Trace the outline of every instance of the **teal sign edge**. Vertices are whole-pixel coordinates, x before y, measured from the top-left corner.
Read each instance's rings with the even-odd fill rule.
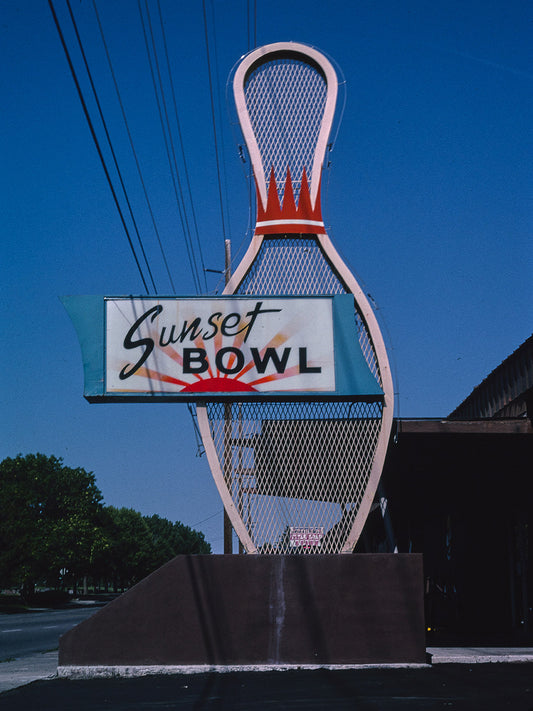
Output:
[[[351,294],[333,296],[333,325],[335,356],[335,367],[336,389],[335,393],[348,399],[356,397],[363,399],[368,398],[383,399],[383,391],[372,374],[361,349],[355,324],[354,311],[354,298]]]
[[[105,341],[105,301],[103,296],[67,296],[60,298],[75,328],[82,353],[84,377],[84,396],[89,400],[96,397],[101,399],[105,394],[104,369]]]
[[[216,297],[137,296],[125,297],[107,297],[90,295],[61,297],[62,302],[76,330],[82,353],[84,376],[84,397],[90,402],[144,402],[149,401],[174,402],[187,402],[217,400],[283,400],[338,399],[372,401],[383,401],[383,391],[371,372],[360,347],[354,319],[354,297],[349,294],[331,296],[296,296],[291,298],[332,298],[333,328],[335,356],[335,376],[336,390],[327,392],[289,392],[249,393],[220,392],[196,394],[166,393],[105,393],[105,298],[136,299],[216,299],[233,300],[251,297],[243,295]],[[254,299],[287,298],[292,297],[252,295]]]

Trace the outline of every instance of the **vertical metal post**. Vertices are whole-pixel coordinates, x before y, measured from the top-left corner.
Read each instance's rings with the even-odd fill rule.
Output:
[[[232,483],[231,479],[232,473],[231,469],[232,465],[231,426],[231,404],[227,403],[225,407],[224,442],[224,476],[231,495],[232,491]],[[224,550],[224,554],[233,554],[233,531],[230,520],[225,508],[224,509],[223,520]],[[229,239],[225,239],[225,284],[227,285],[231,277],[231,243]]]
[[[239,443],[238,448],[238,500],[239,510],[242,520],[244,520],[244,509],[245,505],[244,501],[243,480],[243,462],[242,449],[243,435],[242,412],[242,406],[239,402],[238,409],[238,439]],[[244,548],[242,543],[239,539],[239,554],[244,554]],[[245,525],[249,526],[249,521],[247,520]]]

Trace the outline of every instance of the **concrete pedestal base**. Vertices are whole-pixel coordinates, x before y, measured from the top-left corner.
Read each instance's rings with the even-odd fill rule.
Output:
[[[59,667],[131,666],[146,667],[206,665],[211,666],[377,664],[419,664],[425,662],[422,556],[418,555],[362,555],[239,556],[178,556],[60,639]]]

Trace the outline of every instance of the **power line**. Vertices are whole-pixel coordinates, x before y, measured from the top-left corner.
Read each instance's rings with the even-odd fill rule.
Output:
[[[222,185],[220,171],[219,151],[216,125],[216,121],[213,90],[212,72],[211,68],[210,53],[206,7],[205,0],[202,1],[205,38],[209,85],[212,121],[214,137],[218,187],[221,219],[224,242],[227,240],[224,213],[222,191]]]
[[[85,67],[90,84],[102,124],[111,153],[117,174],[119,179],[129,212],[138,240],[154,292],[157,293],[157,289],[148,261],[140,234],[137,225],[119,165],[117,159],[104,115],[101,106],[98,95],[87,60],[81,39],[69,0],[67,0],[67,5]]]
[[[194,523],[191,527],[193,528],[206,522],[207,521],[219,516],[223,513],[223,509],[222,509],[198,522]]]
[[[207,283],[205,275],[205,268],[201,244],[191,188],[181,128],[179,117],[172,73],[169,57],[168,49],[162,16],[160,4],[158,0],[157,5],[158,9],[166,61],[169,78],[174,111],[180,146],[189,199],[194,227],[204,279],[204,287],[207,292]]]
[[[211,1],[211,9],[213,33],[214,74],[216,91],[216,96],[218,111],[218,121],[220,129],[221,143],[224,144],[224,129],[225,123],[223,119],[222,105],[220,87],[222,83],[220,81],[217,42],[217,38],[215,12],[214,4]],[[229,205],[228,190],[228,182],[226,170],[226,162],[224,158],[224,151],[221,152],[222,174],[222,184],[225,200],[225,212],[228,232],[231,236],[231,229]]]
[[[247,29],[248,51],[258,46],[257,45],[257,0],[248,0],[247,5]]]
[[[186,244],[191,271],[197,292],[200,292],[198,269],[192,247],[188,222],[183,199],[183,193],[179,173],[176,168],[175,152],[169,125],[168,113],[166,104],[153,31],[147,2],[144,3],[147,16],[154,57],[155,66],[157,73],[159,85],[159,92],[151,56],[146,28],[140,0],[138,0],[138,7],[141,19],[147,54],[160,121],[176,200]]]
[[[113,184],[98,140],[92,120],[90,116],[72,60],[53,4],[53,0],[48,0],[49,5],[59,36],[78,94],[82,107],[85,116],[98,154],[125,232],[145,290],[149,294],[149,290],[140,264]],[[76,33],[79,38],[76,25],[70,5],[69,0],[67,0],[67,4]]]
[[[149,9],[148,0],[145,0],[145,7],[151,39],[154,58],[157,74],[161,99],[163,107],[166,126],[172,156],[172,160],[167,146],[167,154],[172,173],[172,164],[173,166],[178,188],[179,198],[177,193],[176,198],[183,215],[184,226],[184,235],[187,243],[190,248],[190,264],[196,286],[197,292],[199,291],[199,274],[194,251],[191,240],[191,235],[180,175],[177,164],[174,142],[170,123],[158,56]],[[176,193],[176,183],[174,183],[174,188]]]
[[[173,290],[175,293],[175,288],[159,232],[150,200],[131,133],[124,106],[113,67],[110,55],[95,0],[93,0],[93,5],[102,41],[106,55],[110,71],[125,127],[136,166],[143,192],[147,205],[156,237],[158,242],[163,260],[170,283]]]

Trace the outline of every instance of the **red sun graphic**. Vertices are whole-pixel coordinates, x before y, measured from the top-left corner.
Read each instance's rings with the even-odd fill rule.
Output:
[[[232,378],[213,377],[200,380],[197,381],[184,387],[181,392],[193,393],[198,392],[256,392],[255,388],[248,384]]]

